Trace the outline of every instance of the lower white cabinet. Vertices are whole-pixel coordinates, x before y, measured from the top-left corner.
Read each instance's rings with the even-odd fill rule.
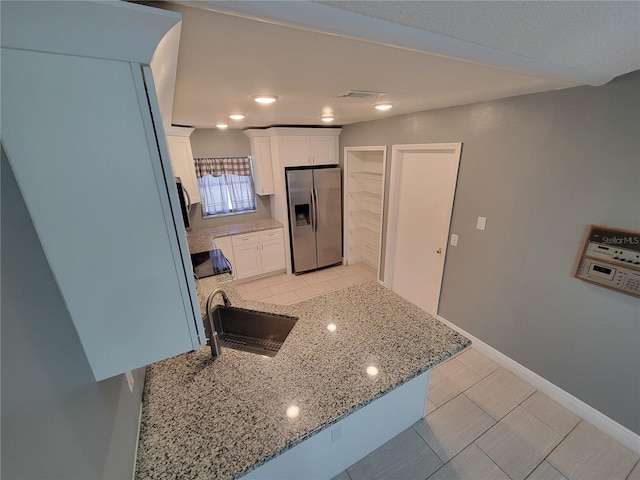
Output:
[[[232,263],[235,280],[241,280],[273,272],[282,271],[286,269],[283,232],[282,227],[258,232],[236,235],[229,237],[232,247],[232,261],[229,257],[222,246],[225,242],[220,243],[220,239],[216,239],[216,246],[222,249],[223,253]]]
[[[278,271],[286,268],[285,257],[283,233],[283,229],[273,229],[261,232],[260,233],[260,253],[263,273]]]
[[[243,245],[234,247],[235,271],[235,279],[242,279],[259,275],[262,273],[262,268],[260,252],[260,246],[257,242],[253,244]]]

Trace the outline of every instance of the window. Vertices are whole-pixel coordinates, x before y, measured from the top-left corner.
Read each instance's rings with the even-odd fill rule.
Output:
[[[203,216],[211,216],[256,211],[256,201],[250,157],[239,157],[194,158],[200,192]]]

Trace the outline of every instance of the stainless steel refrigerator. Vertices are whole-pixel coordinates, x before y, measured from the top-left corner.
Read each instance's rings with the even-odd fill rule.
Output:
[[[294,274],[341,263],[342,259],[342,211],[341,170],[338,166],[327,168],[315,168],[287,169],[286,174],[292,253],[292,265]]]

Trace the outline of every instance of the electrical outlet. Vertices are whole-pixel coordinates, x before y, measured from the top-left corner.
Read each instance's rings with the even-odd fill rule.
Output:
[[[483,217],[478,217],[477,224],[476,228],[479,230],[485,230],[487,218]]]
[[[134,378],[131,371],[128,371],[124,373],[127,381],[130,392],[133,393],[134,382]]]
[[[456,234],[451,234],[450,245],[455,246],[459,245],[458,244],[458,235]]]
[[[334,443],[338,441],[342,438],[342,425],[337,425],[331,429],[331,435],[332,443]]]

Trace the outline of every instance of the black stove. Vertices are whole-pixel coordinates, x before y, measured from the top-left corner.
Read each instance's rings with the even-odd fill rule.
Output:
[[[191,254],[191,259],[195,276],[199,279],[211,276],[227,273],[232,273],[231,265],[220,249],[215,249],[213,250],[199,253]]]

